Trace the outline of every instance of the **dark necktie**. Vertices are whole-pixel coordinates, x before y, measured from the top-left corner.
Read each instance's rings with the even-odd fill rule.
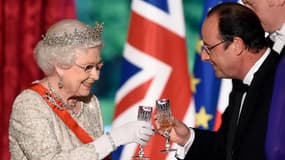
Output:
[[[242,81],[238,80],[233,80],[233,92],[235,92],[234,101],[235,102],[233,110],[231,119],[229,125],[229,129],[227,139],[227,143],[226,152],[227,160],[232,160],[233,158],[233,147],[236,131],[238,123],[238,119],[241,105],[242,98],[244,93],[247,91],[248,87],[248,85],[243,84]]]

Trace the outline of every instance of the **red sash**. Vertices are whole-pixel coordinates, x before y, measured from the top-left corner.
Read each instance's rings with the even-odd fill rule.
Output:
[[[29,89],[31,89],[35,91],[41,95],[46,102],[58,116],[73,132],[80,140],[83,144],[86,144],[93,141],[93,138],[82,128],[78,125],[78,124],[72,117],[66,109],[64,109],[60,110],[45,97],[46,93],[48,93],[48,91],[45,87],[38,83],[36,83],[29,87]],[[57,102],[59,101],[56,102],[59,104],[61,104]]]
[[[48,91],[45,87],[38,83],[32,85],[28,88],[35,91],[41,95],[46,102],[52,109],[60,118],[73,132],[80,140],[83,144],[86,144],[93,141],[93,139],[84,129],[79,126],[77,122],[73,119],[67,110],[65,109],[60,110],[45,97],[46,93],[48,93]],[[106,160],[111,160],[111,154],[105,158],[103,159]],[[60,104],[58,101],[56,102],[59,104]],[[52,94],[51,96],[53,96]]]

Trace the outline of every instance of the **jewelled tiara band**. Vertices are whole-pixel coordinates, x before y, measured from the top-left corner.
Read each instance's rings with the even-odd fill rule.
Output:
[[[69,46],[75,46],[85,44],[89,44],[95,41],[101,40],[101,34],[103,30],[104,24],[104,23],[99,24],[97,21],[94,27],[87,25],[86,24],[86,28],[83,30],[81,30],[75,29],[74,32],[69,34],[65,32],[64,34],[59,36],[54,34],[50,35],[44,35],[42,36],[43,44],[50,46],[58,47]]]

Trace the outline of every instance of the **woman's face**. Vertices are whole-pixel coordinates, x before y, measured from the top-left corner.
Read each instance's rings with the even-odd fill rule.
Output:
[[[86,96],[90,94],[90,92],[92,85],[95,81],[99,79],[100,74],[100,70],[103,65],[103,63],[100,54],[100,50],[99,46],[94,48],[89,48],[83,51],[78,51],[78,53],[75,60],[75,64],[70,68],[63,71],[64,77],[63,75],[64,88],[66,92],[72,94],[72,96]]]

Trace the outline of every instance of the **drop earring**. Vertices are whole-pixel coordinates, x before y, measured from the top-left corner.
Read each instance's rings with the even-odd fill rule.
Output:
[[[58,83],[58,88],[61,89],[62,89],[64,85],[63,84],[63,79],[61,75],[60,78],[60,79]]]

